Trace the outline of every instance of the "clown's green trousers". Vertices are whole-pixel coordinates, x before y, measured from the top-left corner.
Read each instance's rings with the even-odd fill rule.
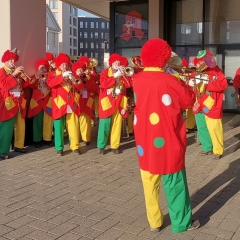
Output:
[[[171,227],[173,232],[182,232],[187,230],[192,224],[192,213],[188,188],[185,169],[181,171],[173,174],[168,174],[160,175],[152,174],[147,171],[141,170],[141,176],[143,185],[145,200],[148,221],[151,228],[160,228],[163,224],[163,214],[160,208],[159,201],[159,195],[161,176],[163,180],[163,185],[167,201],[168,210],[171,222]]]

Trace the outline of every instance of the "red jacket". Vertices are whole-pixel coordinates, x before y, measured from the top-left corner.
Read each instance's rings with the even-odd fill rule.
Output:
[[[68,85],[67,85],[64,79],[61,74],[57,76],[56,71],[49,74],[47,79],[47,83],[50,88],[51,88],[52,98],[52,116],[53,120],[59,119],[60,118],[66,114],[67,114],[67,106],[69,105],[73,112],[78,116],[80,116],[80,94],[77,92],[80,91],[83,87],[83,83],[77,84],[72,84],[69,80]]]
[[[52,116],[52,101],[50,89],[47,85],[46,81],[41,81],[35,77],[35,75],[31,78],[35,80],[34,83],[29,83],[29,87],[33,89],[32,97],[30,101],[30,105],[28,111],[28,117],[30,118],[39,114],[42,109],[50,116]]]
[[[235,76],[233,80],[233,85],[237,93],[239,98],[238,97],[238,102],[240,102],[240,90],[239,92],[240,84],[240,68],[238,68],[236,72]]]
[[[116,83],[116,79],[113,76],[112,70],[110,67],[109,69],[105,69],[101,72],[100,77],[100,81],[99,102],[99,117],[102,118],[106,118],[110,117],[117,109],[124,118],[128,117],[127,116],[127,102],[126,91],[125,89],[130,87],[130,77],[121,77],[121,86],[123,89],[119,95],[113,96],[113,90]]]
[[[14,117],[18,112],[18,110],[21,114],[22,118],[25,118],[26,114],[26,101],[24,97],[24,94],[23,89],[25,85],[24,81],[20,78],[21,79],[15,79],[11,74],[12,72],[4,67],[0,69],[0,96],[1,94],[0,101],[0,122],[8,120]],[[15,89],[18,85],[18,89],[20,96],[16,97],[17,96],[13,94],[14,87]]]
[[[203,73],[209,74],[209,77],[211,81],[206,85],[205,92],[202,97],[198,97],[198,102],[200,105],[201,111],[207,116],[214,119],[218,119],[222,118],[222,111],[223,99],[224,91],[228,86],[227,81],[223,73],[220,68],[216,67],[214,68],[209,68]]]
[[[181,113],[181,109],[187,109],[192,107],[195,101],[195,95],[192,89],[181,80],[180,81],[175,77],[156,68],[151,68],[149,72],[145,70],[133,76],[133,87],[135,100],[134,119],[134,129],[137,149],[140,168],[153,174],[172,174],[180,171],[185,168],[185,153],[187,144],[186,141],[186,127]]]
[[[96,82],[95,83],[95,79],[90,76],[90,79],[85,81],[83,81],[83,89],[81,93],[80,104],[81,108],[81,112],[83,112],[87,114],[89,116],[93,118],[95,117],[94,110],[94,101],[95,95],[98,95],[99,93],[99,88]]]

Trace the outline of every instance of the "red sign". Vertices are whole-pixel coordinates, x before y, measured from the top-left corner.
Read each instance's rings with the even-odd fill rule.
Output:
[[[126,14],[126,23],[122,25],[123,34],[119,37],[126,41],[128,41],[133,36],[133,32],[135,32],[135,34],[134,36],[140,40],[143,38],[144,33],[142,30],[142,15],[138,12],[134,10]]]

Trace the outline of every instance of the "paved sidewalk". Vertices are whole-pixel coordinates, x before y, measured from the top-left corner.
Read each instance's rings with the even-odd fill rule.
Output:
[[[200,219],[202,225],[199,229],[178,234],[171,233],[170,224],[165,198],[161,188],[161,206],[165,215],[164,229],[159,233],[151,233],[146,217],[143,192],[137,159],[134,140],[123,141],[121,148],[123,153],[116,155],[109,151],[104,155],[99,155],[96,147],[96,141],[87,146],[82,147],[82,155],[76,156],[69,149],[69,145],[65,145],[65,154],[61,157],[57,156],[54,148],[46,148],[36,149],[32,146],[28,148],[28,153],[24,155],[18,155],[14,153],[10,153],[11,158],[0,162],[0,240],[12,239],[25,240],[33,239],[40,240],[75,240],[79,239],[84,240],[96,239],[101,240],[142,240],[147,239],[168,240],[172,239],[193,240],[240,240],[240,195],[239,191],[240,179],[240,115],[224,114],[225,148],[225,153],[222,159],[214,160],[209,156],[202,157],[198,155],[202,147],[196,143],[194,134],[188,134],[188,145],[186,158],[189,187],[193,209],[194,217]],[[96,138],[97,127],[93,127],[93,134]]]

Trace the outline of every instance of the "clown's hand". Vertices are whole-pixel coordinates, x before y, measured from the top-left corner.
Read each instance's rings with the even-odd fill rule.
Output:
[[[123,75],[121,71],[119,70],[113,74],[114,78],[117,78]]]
[[[209,78],[207,74],[205,74],[201,76],[201,78],[204,84],[208,84],[209,82]]]
[[[67,78],[71,79],[72,77],[72,72],[70,71],[66,71],[62,73],[63,78]]]
[[[190,79],[188,83],[189,86],[194,87],[196,83],[195,84],[195,79]]]

